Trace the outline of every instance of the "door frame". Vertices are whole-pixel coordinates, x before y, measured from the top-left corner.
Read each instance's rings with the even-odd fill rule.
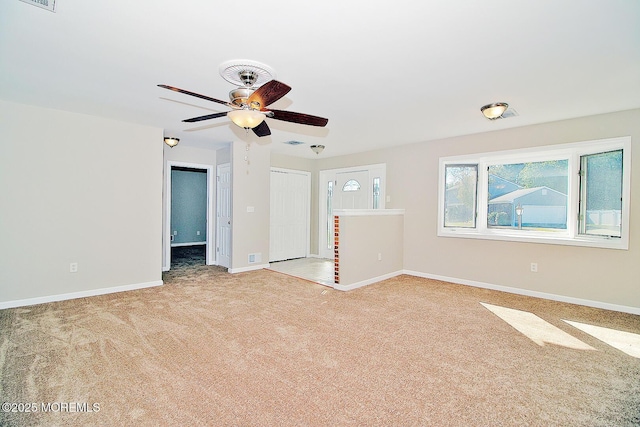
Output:
[[[211,217],[213,210],[213,204],[215,200],[213,182],[214,174],[212,165],[173,161],[167,161],[166,166],[166,183],[165,192],[166,196],[165,217],[164,250],[164,262],[163,271],[169,271],[171,267],[171,211],[172,189],[172,171],[173,167],[182,167],[194,169],[206,170],[207,193],[206,216],[206,246],[205,261],[207,265],[215,265],[215,259],[212,255],[212,247],[215,246],[212,232],[214,229],[212,222],[215,220]]]
[[[379,209],[385,209],[386,195],[386,163],[364,165],[345,168],[319,170],[318,178],[318,257],[333,259],[334,255],[333,248],[328,248],[328,243],[326,238],[327,210],[326,197],[328,189],[328,181],[331,180],[335,182],[337,174],[364,171],[368,171],[368,179],[367,184],[368,190],[368,203],[372,203],[373,197],[373,180],[376,176],[381,178],[380,189],[380,200]]]

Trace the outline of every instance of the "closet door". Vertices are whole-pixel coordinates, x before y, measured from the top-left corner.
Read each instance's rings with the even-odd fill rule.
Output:
[[[306,172],[272,168],[271,172],[270,195],[270,245],[269,258],[270,262],[307,257],[309,241],[310,187],[310,173]]]

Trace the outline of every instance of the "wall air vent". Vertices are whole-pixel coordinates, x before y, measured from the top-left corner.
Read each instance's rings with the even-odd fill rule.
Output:
[[[55,12],[56,2],[56,0],[20,0],[20,1],[48,10],[52,12]]]
[[[294,146],[297,145],[301,145],[305,143],[300,141],[290,140],[292,141],[287,141],[283,143]]]

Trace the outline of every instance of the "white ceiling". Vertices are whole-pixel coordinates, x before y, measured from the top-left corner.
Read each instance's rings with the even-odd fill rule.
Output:
[[[292,90],[272,107],[329,118],[328,127],[318,128],[267,119],[273,135],[259,140],[271,144],[274,151],[301,157],[317,157],[307,146],[325,144],[324,157],[398,145],[640,107],[640,0],[468,0],[320,1],[280,0],[245,2],[201,0],[56,0],[55,14],[18,0],[2,0],[0,7],[0,99],[128,121],[165,129],[165,135],[181,137],[181,144],[216,148],[233,140],[254,141],[258,138],[233,125],[226,117],[193,124],[181,123],[182,119],[223,111],[227,107],[156,87],[157,83],[171,85],[225,100],[233,86],[219,75],[219,64],[232,59],[248,59],[269,65]],[[485,120],[479,110],[483,104],[504,100],[517,110],[519,117],[492,121]],[[306,145],[288,146],[284,141],[300,140]]]

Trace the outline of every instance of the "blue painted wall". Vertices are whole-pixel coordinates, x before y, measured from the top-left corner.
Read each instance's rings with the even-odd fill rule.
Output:
[[[173,235],[173,239],[172,244],[197,243],[206,242],[206,215],[207,193],[206,170],[187,170],[172,168],[171,175],[171,231]]]

